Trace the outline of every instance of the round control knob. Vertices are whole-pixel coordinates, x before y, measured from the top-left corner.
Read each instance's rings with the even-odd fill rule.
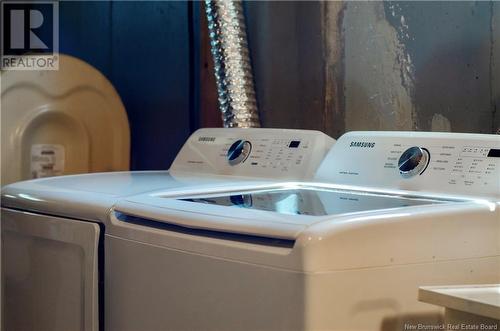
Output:
[[[426,149],[415,146],[407,149],[400,157],[398,163],[400,174],[404,177],[411,177],[415,175],[420,174],[426,167],[429,161],[429,154]]]
[[[250,142],[249,141],[241,140],[236,140],[230,147],[227,153],[227,159],[230,165],[236,165],[245,161],[249,155],[252,147]]]

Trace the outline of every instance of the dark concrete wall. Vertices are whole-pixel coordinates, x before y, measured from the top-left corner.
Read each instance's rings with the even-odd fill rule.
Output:
[[[258,98],[263,125],[269,127],[297,127],[323,130],[335,137],[348,130],[423,130],[492,133],[500,128],[500,116],[496,110],[500,99],[500,47],[497,41],[500,36],[500,4],[495,2],[411,2],[246,2],[247,23]]]
[[[493,129],[491,84],[492,40],[491,28],[493,16],[492,3],[486,2],[394,2],[384,4],[386,19],[396,31],[398,39],[404,47],[404,53],[411,62],[402,63],[410,66],[409,73],[411,80],[408,85],[414,108],[413,120],[415,129],[424,130],[445,130],[490,133]]]
[[[247,21],[248,39],[250,47],[261,122],[267,127],[273,127],[323,129],[322,116],[324,105],[323,91],[320,87],[325,84],[323,74],[322,22],[321,18],[321,4],[317,2],[258,1],[245,3]]]

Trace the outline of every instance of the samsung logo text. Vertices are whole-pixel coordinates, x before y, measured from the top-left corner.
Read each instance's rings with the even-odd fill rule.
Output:
[[[375,144],[375,142],[362,142],[352,141],[349,147],[353,147],[370,148],[374,148]]]

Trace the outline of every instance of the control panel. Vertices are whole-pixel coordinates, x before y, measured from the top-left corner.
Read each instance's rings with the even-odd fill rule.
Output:
[[[316,179],[341,184],[369,186],[380,188],[418,190],[430,192],[464,195],[493,196],[500,197],[500,135],[418,132],[351,132],[340,137],[318,170]]]
[[[333,144],[335,140],[319,131],[282,129],[246,128],[210,128],[197,130],[187,141],[175,159],[170,170],[174,174],[178,172],[183,172],[200,174],[277,179],[312,179],[319,165]]]

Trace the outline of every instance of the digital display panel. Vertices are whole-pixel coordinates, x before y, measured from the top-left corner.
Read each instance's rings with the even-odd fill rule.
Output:
[[[487,157],[500,157],[500,149],[490,149],[490,151],[488,153]]]
[[[300,141],[296,140],[292,141],[291,141],[289,145],[289,148],[298,148],[300,144]]]

